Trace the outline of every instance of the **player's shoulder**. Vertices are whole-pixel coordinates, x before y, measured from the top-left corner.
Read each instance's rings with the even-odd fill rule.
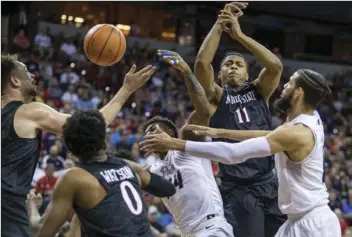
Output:
[[[311,130],[306,126],[305,125],[300,123],[294,124],[289,124],[285,124],[280,126],[276,129],[274,131],[275,136],[280,139],[284,142],[290,143],[298,145],[305,145],[313,135]]]
[[[90,173],[83,169],[79,167],[73,167],[69,169],[60,177],[61,182],[69,183],[73,185],[84,185],[85,183],[89,183],[92,178],[94,178]]]
[[[22,119],[39,119],[43,117],[44,116],[48,116],[48,107],[50,108],[50,107],[41,102],[31,102],[29,103],[23,104],[18,110],[16,114],[16,116],[17,116]]]

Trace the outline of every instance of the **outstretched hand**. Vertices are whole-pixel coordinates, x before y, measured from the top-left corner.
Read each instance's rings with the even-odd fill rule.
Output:
[[[164,50],[158,50],[158,55],[162,57],[163,60],[171,65],[182,73],[192,72],[189,66],[188,65],[178,53],[172,51]]]
[[[139,143],[141,151],[145,152],[147,157],[148,156],[153,153],[158,152],[166,152],[170,150],[172,150],[172,137],[171,137],[166,133],[160,129],[159,125],[156,125],[156,133],[147,135],[145,137],[145,141]]]
[[[154,72],[155,72],[156,68],[155,66],[149,65],[137,72],[135,72],[136,68],[136,65],[133,65],[130,70],[126,75],[124,80],[123,87],[125,87],[128,91],[132,93],[139,89],[141,87],[150,79]]]
[[[192,131],[195,135],[208,136],[212,138],[218,138],[219,136],[217,130],[213,128],[204,126],[194,125],[186,125],[183,130]]]
[[[37,194],[34,192],[37,190],[33,189],[27,194],[27,198],[26,202],[27,208],[30,205],[34,205],[38,210],[41,207],[43,203],[43,199],[41,194],[39,194],[41,193]]]

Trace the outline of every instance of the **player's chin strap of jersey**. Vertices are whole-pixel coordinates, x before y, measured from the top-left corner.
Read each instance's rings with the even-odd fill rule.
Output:
[[[245,161],[250,158],[264,157],[272,155],[271,149],[266,137],[259,137],[246,140],[239,143],[212,142],[199,142],[187,141],[185,149],[185,152],[194,156],[208,159],[219,162],[225,164],[234,164],[241,163]]]
[[[169,197],[174,195],[176,191],[176,190],[173,184],[160,176],[157,175],[153,173],[149,172],[150,174],[150,183],[142,189],[153,195],[159,197]]]

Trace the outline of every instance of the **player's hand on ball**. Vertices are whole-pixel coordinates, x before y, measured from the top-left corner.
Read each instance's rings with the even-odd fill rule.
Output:
[[[35,193],[35,189],[31,189],[33,190],[30,190],[29,194],[27,194],[27,198],[26,203],[28,208],[29,205],[33,205],[38,209],[42,206],[43,202],[42,195],[40,193],[38,194]]]
[[[126,75],[124,80],[123,87],[125,87],[128,91],[132,93],[134,92],[144,85],[150,78],[154,73],[156,69],[156,67],[151,65],[149,65],[137,72],[135,72],[136,68],[136,65],[133,65],[130,70]]]
[[[241,9],[245,9],[247,5],[248,4],[244,5],[241,3],[234,2],[234,3],[227,4],[224,9],[225,10],[221,10],[220,15],[218,15],[218,20],[223,27],[223,30],[230,35],[233,39],[237,39],[243,35],[242,31],[241,30],[240,25],[237,19],[243,15],[243,13]]]
[[[207,136],[214,138],[218,138],[219,136],[219,135],[216,129],[208,127],[196,125],[187,125],[183,128],[186,130],[191,131],[196,135]]]
[[[158,55],[162,57],[163,60],[171,65],[182,73],[192,72],[189,66],[182,58],[178,53],[172,51],[164,50],[158,50]]]
[[[147,156],[153,153],[158,152],[164,152],[170,150],[172,147],[172,138],[166,133],[162,131],[158,125],[156,127],[156,132],[158,133],[146,135],[145,137],[145,141],[139,143],[141,151],[145,152]]]

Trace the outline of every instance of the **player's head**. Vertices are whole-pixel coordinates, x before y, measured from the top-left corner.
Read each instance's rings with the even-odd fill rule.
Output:
[[[34,75],[29,72],[26,67],[23,63],[19,62],[16,55],[12,55],[6,54],[8,55],[1,55],[1,95],[11,94],[13,96],[18,96],[23,97],[24,101],[27,102],[31,101],[37,94],[37,88],[35,84]]]
[[[324,76],[312,70],[308,69],[298,69],[290,78],[289,82],[285,84],[284,89],[281,94],[281,97],[275,103],[275,107],[284,113],[288,112],[293,108],[298,106],[301,107],[303,106],[310,109],[315,109],[319,105],[326,95],[331,93],[328,83]]]
[[[91,110],[87,111],[78,111],[74,113],[71,117],[69,117],[63,127],[63,134],[65,143],[68,149],[73,155],[77,157],[82,161],[87,161],[91,159],[105,149],[106,145],[105,143],[106,135],[106,124],[104,118],[101,113],[97,110]]]
[[[156,116],[146,122],[143,129],[146,135],[151,134],[155,134],[160,132],[157,130],[157,126],[164,132],[165,132],[171,136],[172,137],[177,138],[178,136],[178,131],[176,125],[170,120],[166,118],[160,116]]]
[[[219,75],[218,76],[221,81],[222,86],[226,85],[227,84],[234,88],[239,87],[246,83],[246,80],[247,82],[249,77],[248,74],[248,65],[245,59],[241,54],[233,52],[226,55],[221,62]]]

